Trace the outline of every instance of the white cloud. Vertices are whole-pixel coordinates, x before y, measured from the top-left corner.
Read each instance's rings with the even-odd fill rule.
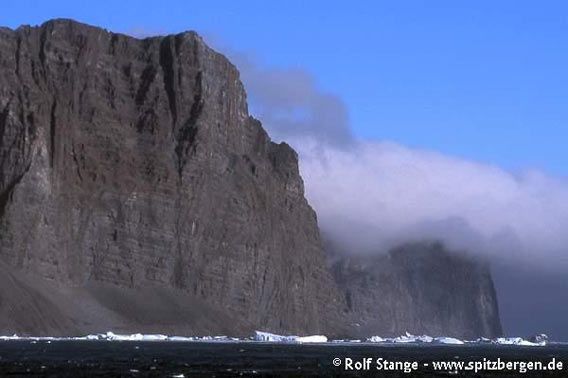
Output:
[[[346,106],[340,97],[321,90],[312,75],[300,69],[272,69],[258,64],[256,59],[230,49],[223,49],[239,69],[248,92],[255,104],[253,110],[274,139],[287,141],[299,152],[301,172],[305,182],[306,196],[318,215],[319,224],[324,234],[348,253],[380,253],[399,243],[422,239],[440,239],[453,248],[484,255],[494,261],[498,259],[527,267],[543,267],[566,271],[568,267],[568,181],[536,171],[515,174],[500,168],[430,151],[411,148],[390,142],[357,140],[352,136]]]
[[[321,228],[345,249],[356,252],[378,252],[403,241],[427,238],[441,239],[454,248],[510,259],[533,259],[533,263],[543,262],[551,267],[561,264],[568,241],[568,182],[534,171],[516,175],[499,168],[425,150],[414,149],[387,142],[360,141],[348,149],[307,142],[303,138],[290,141],[299,151],[301,158],[300,164],[308,199],[317,212]]]

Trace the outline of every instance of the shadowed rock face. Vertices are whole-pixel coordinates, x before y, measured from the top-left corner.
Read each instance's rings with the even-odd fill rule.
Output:
[[[315,214],[306,201],[296,153],[288,145],[272,143],[258,121],[248,115],[246,96],[236,68],[224,57],[207,47],[195,32],[140,40],[67,20],[53,20],[38,27],[0,28],[0,334],[73,335],[104,331],[247,335],[255,329],[284,333],[342,335],[348,337],[408,332],[436,334],[490,336],[500,333],[493,286],[486,267],[432,248],[405,247],[386,256],[363,261],[348,258],[334,268],[336,283],[326,263]]]
[[[245,319],[257,327],[280,332],[320,332],[333,317],[336,298],[321,246],[315,213],[306,202],[296,154],[288,145],[272,143],[258,121],[248,115],[246,96],[237,70],[226,58],[207,47],[198,35],[192,32],[141,40],[66,20],[54,20],[37,27],[21,27],[16,30],[0,29],[0,257],[4,262],[24,272],[68,286],[83,286],[94,281],[132,290],[154,285],[179,289],[219,307],[237,319]]]
[[[404,245],[391,251],[386,255],[367,257],[355,257],[339,259],[333,266],[334,275],[346,298],[347,308],[346,314],[351,320],[355,334],[362,335],[373,334],[391,336],[401,335],[406,332],[436,336],[449,336],[470,339],[481,337],[494,337],[502,334],[494,286],[488,266],[469,257],[447,251],[442,244],[425,242]]]

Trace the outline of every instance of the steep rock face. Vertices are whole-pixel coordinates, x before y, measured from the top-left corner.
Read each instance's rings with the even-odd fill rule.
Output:
[[[500,333],[495,295],[487,266],[447,253],[441,246],[408,245],[382,257],[341,259],[330,274],[322,248],[315,214],[306,202],[296,154],[287,144],[273,144],[259,122],[248,115],[246,96],[236,68],[221,55],[208,48],[194,32],[140,40],[67,20],[54,20],[37,27],[0,28],[0,334],[72,335],[105,331],[247,335],[255,328],[284,333],[323,333],[340,336],[396,335],[406,332],[467,336],[492,336]]]
[[[322,332],[336,322],[335,309],[342,307],[325,264],[314,211],[307,205],[295,153],[287,144],[273,144],[258,121],[248,115],[246,96],[237,71],[227,59],[207,47],[195,32],[140,40],[67,20],[54,20],[37,27],[0,30],[0,258],[10,267],[54,283],[56,287],[84,287],[94,282],[137,291],[150,286],[177,289],[224,310],[236,319],[244,319],[257,327],[280,332]]]
[[[502,332],[498,311],[496,296],[489,268],[486,264],[460,254],[450,252],[440,243],[424,242],[404,245],[392,250],[387,254],[378,256],[342,258],[336,261],[333,267],[334,275],[346,298],[347,309],[346,314],[351,320],[353,333],[360,336],[376,335],[397,336],[406,332],[436,336],[450,336],[469,339],[500,336]]]

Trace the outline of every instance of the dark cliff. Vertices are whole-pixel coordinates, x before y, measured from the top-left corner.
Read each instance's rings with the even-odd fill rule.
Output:
[[[346,299],[347,315],[351,320],[352,328],[351,332],[359,336],[366,336],[371,334],[383,336],[398,336],[406,332],[436,336],[447,336],[470,339],[481,337],[494,337],[502,334],[495,291],[489,268],[486,264],[464,255],[448,251],[442,244],[434,242],[422,242],[403,245],[392,250],[387,255],[342,258],[336,261],[333,267],[335,277]]]
[[[322,332],[336,299],[330,275],[326,270],[315,214],[306,201],[295,152],[286,144],[273,144],[259,122],[248,115],[246,96],[236,68],[224,57],[210,49],[195,32],[140,40],[67,20],[54,20],[37,27],[21,27],[15,31],[0,28],[0,257],[7,264],[25,274],[45,279],[59,287],[85,287],[94,283],[138,291],[153,287],[177,289],[213,306],[237,319],[256,327],[281,332]],[[48,332],[36,325],[27,332]]]
[[[296,153],[287,144],[273,144],[259,122],[248,115],[246,95],[235,67],[224,57],[207,47],[198,35],[192,32],[140,40],[67,20],[52,20],[38,27],[0,28],[0,333],[65,335],[107,331],[246,335],[256,329],[285,333],[323,333],[347,336],[411,332],[454,335],[491,336],[500,333],[493,288],[487,268],[433,251],[402,251],[368,261],[362,270],[350,258],[335,267],[334,277],[327,266],[315,214],[306,201]]]

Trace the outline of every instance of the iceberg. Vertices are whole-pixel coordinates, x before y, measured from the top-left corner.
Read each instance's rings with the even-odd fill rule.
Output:
[[[5,341],[13,340],[17,340],[22,339],[16,334],[15,334],[11,336],[0,336],[0,340]]]
[[[444,344],[458,345],[462,345],[466,343],[465,342],[459,339],[448,337],[438,337],[434,339],[434,342]]]
[[[405,333],[407,334],[393,338],[383,338],[379,336],[373,336],[367,339],[367,342],[376,343],[430,343],[434,340],[432,337],[425,335],[419,336],[413,335],[407,332]]]
[[[370,343],[405,343],[409,344],[424,343],[444,344],[453,345],[460,345],[469,344],[467,345],[484,344],[513,345],[518,346],[543,346],[547,345],[548,338],[544,335],[538,335],[538,339],[533,341],[529,341],[519,337],[503,338],[492,339],[484,338],[479,338],[473,341],[463,340],[451,337],[436,337],[434,338],[426,335],[418,336],[413,335],[407,332],[405,335],[393,338],[385,338],[378,336],[373,336],[365,340]]]
[[[534,342],[528,341],[519,337],[513,337],[511,338],[498,338],[494,340],[495,345],[496,344],[503,345],[508,345],[529,346],[544,346],[548,343],[544,340],[536,342]]]
[[[369,338],[368,337],[367,342],[374,343],[382,343],[387,342],[387,340],[379,336],[373,336]]]
[[[544,346],[548,345],[548,337],[543,334],[534,336],[530,341],[519,337],[504,337],[495,339],[481,338],[469,341],[450,337],[433,337],[426,335],[418,336],[407,333],[398,337],[386,338],[379,336],[373,336],[363,340],[352,340],[348,339],[328,341],[328,337],[321,335],[302,336],[288,335],[280,335],[262,331],[256,331],[253,337],[241,339],[225,336],[171,336],[160,334],[117,334],[110,332],[76,337],[34,337],[13,335],[9,336],[0,336],[0,341],[27,340],[35,343],[39,341],[49,342],[64,340],[109,341],[141,341],[160,342],[164,341],[173,342],[248,342],[252,341],[259,342],[286,343],[341,343],[350,344],[363,342],[377,344],[413,344],[484,345],[488,344],[514,346],[528,346],[533,347]]]
[[[99,334],[93,334],[81,337],[64,338],[62,339],[81,340],[97,340],[120,341],[164,341],[169,339],[169,337],[165,335],[155,334],[143,334],[139,333],[133,334],[116,334],[110,331],[105,333]]]
[[[319,335],[307,336],[284,336],[261,331],[255,331],[254,341],[267,342],[275,342],[298,343],[326,343],[328,340],[326,336]]]
[[[335,343],[360,343],[363,341],[359,339],[334,339],[328,342]]]
[[[108,331],[107,336],[107,340],[128,341],[159,341],[166,340],[168,336],[162,335],[144,335],[139,333],[135,334],[127,335],[118,335]]]

